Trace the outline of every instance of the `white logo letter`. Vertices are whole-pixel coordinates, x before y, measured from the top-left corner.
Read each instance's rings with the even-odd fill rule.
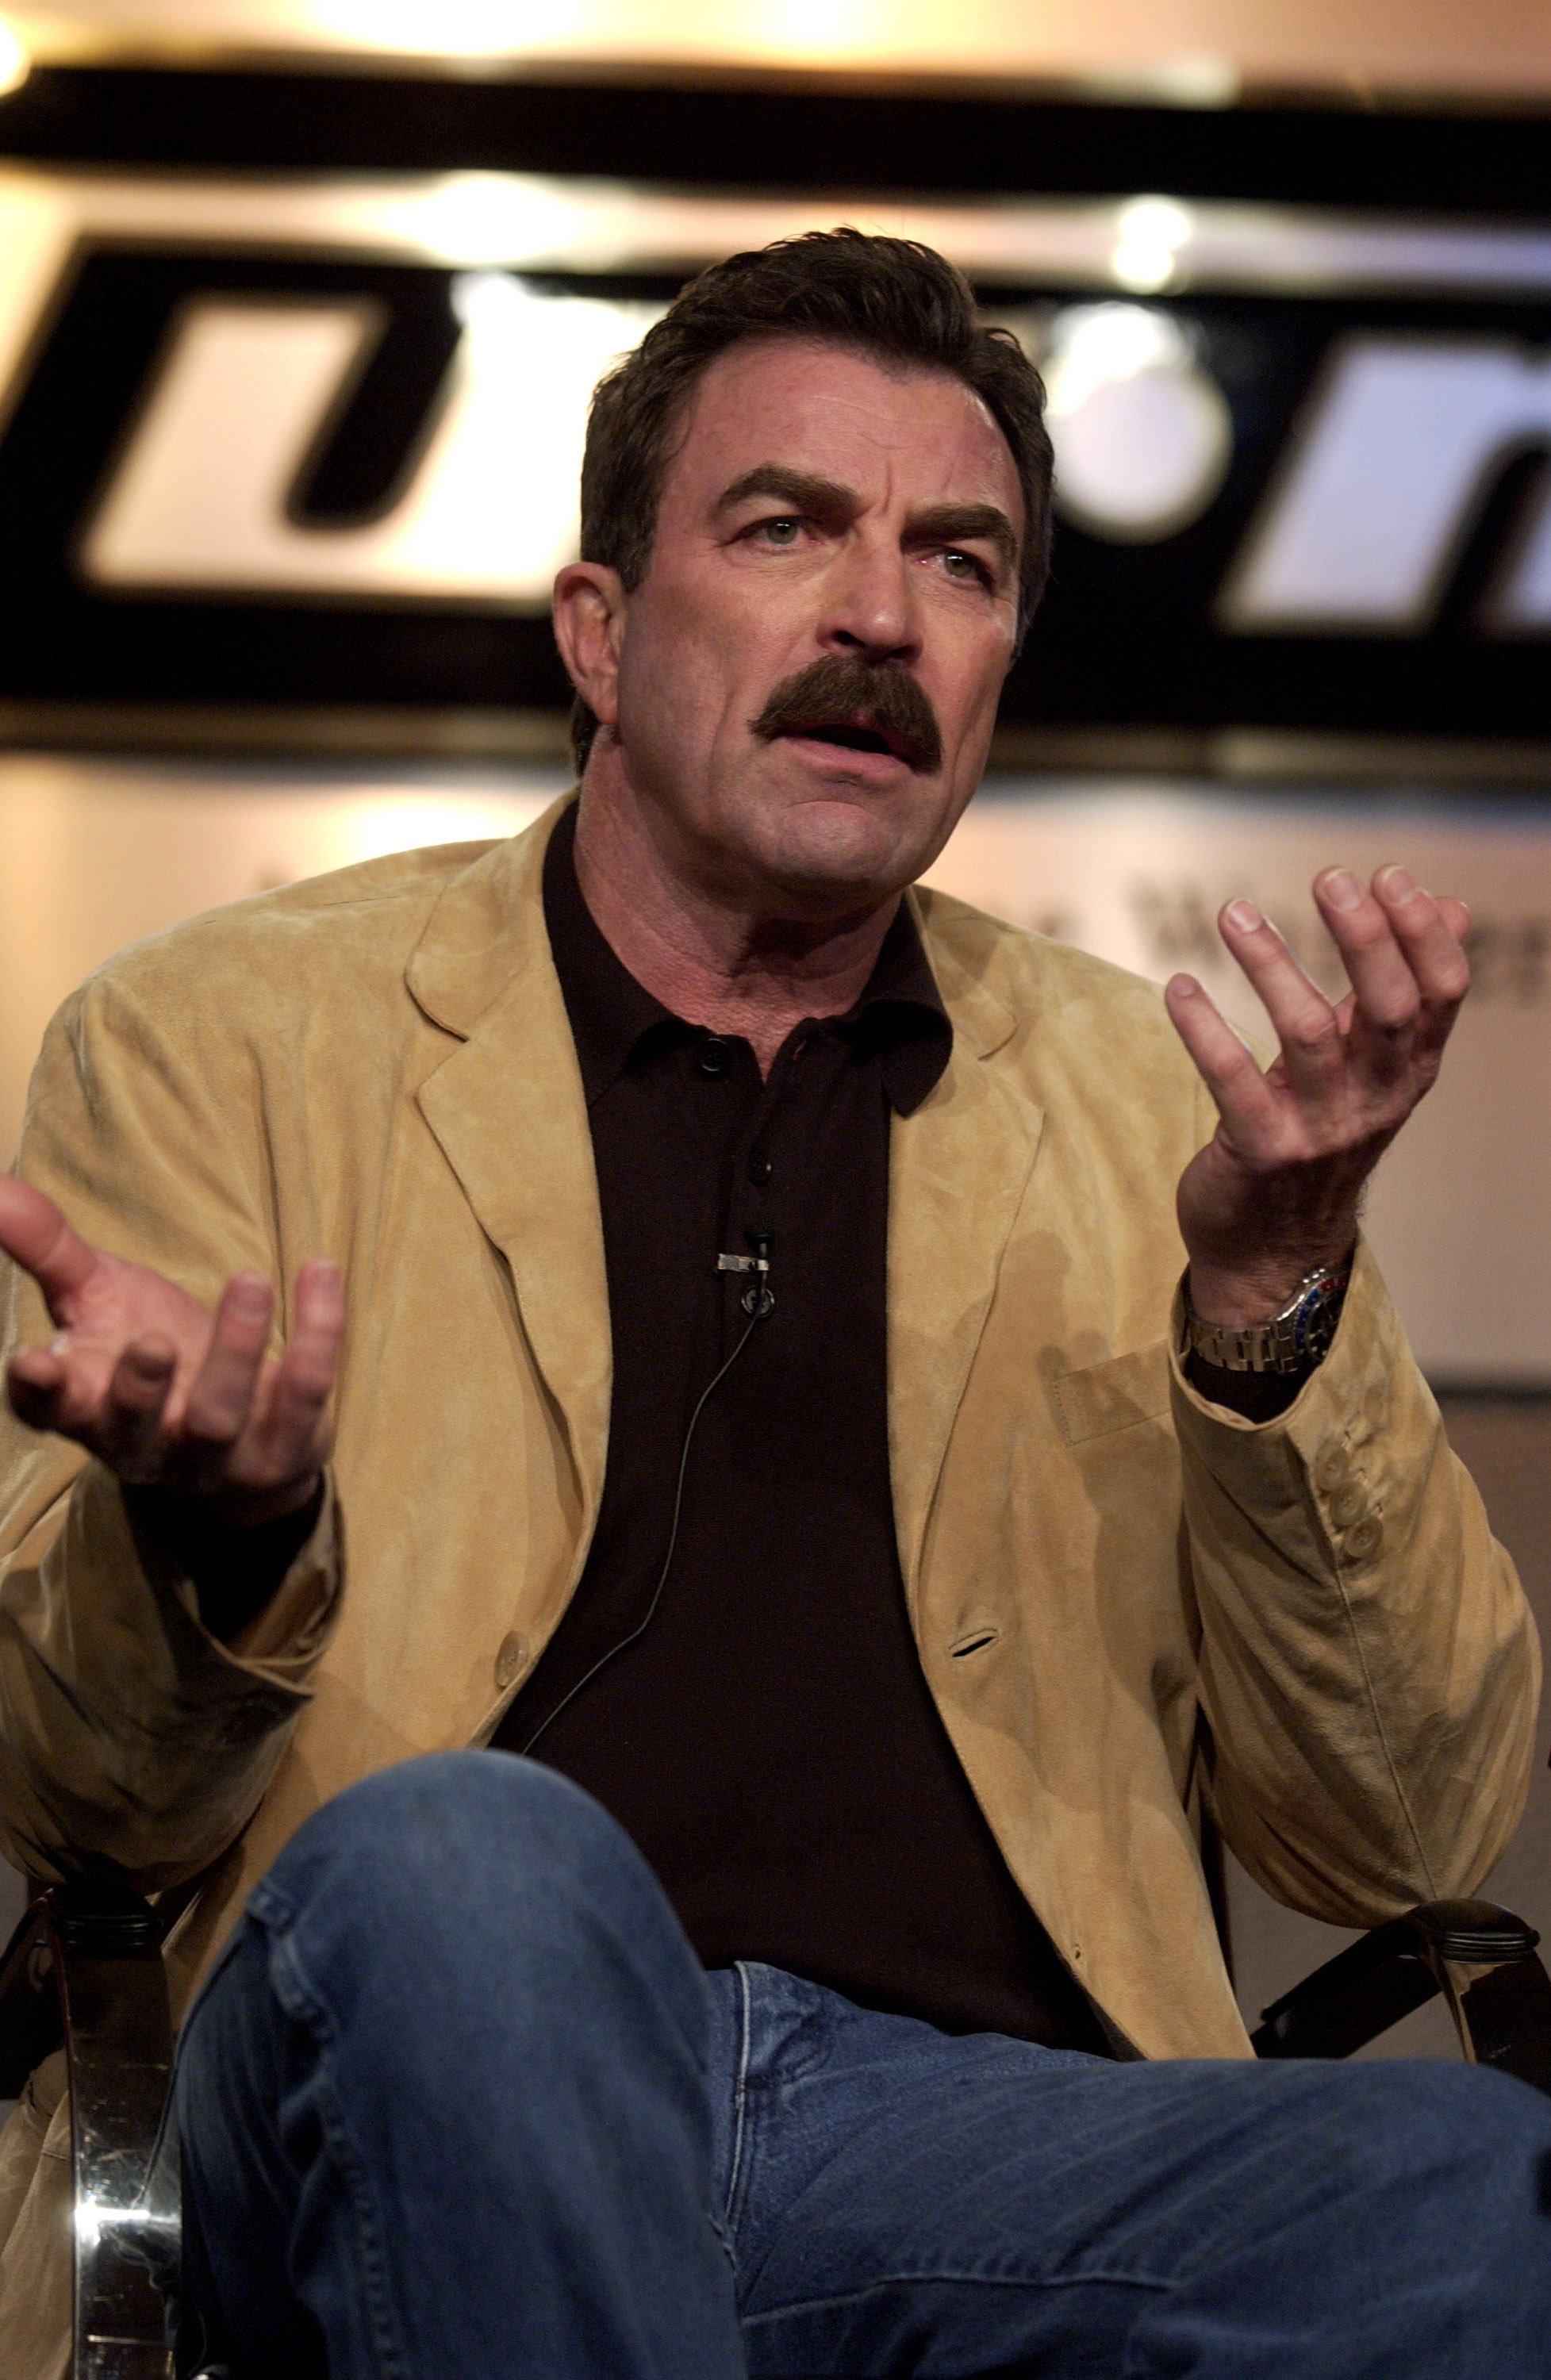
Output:
[[[577,485],[588,400],[596,379],[616,353],[634,345],[661,309],[536,295],[502,273],[476,273],[454,284],[454,303],[465,326],[434,427],[410,482],[385,516],[360,526],[306,525],[287,516],[298,478],[376,335],[380,317],[373,304],[202,298],[187,308],[124,457],[83,542],[83,565],[91,580],[113,588],[495,602],[539,610],[548,604],[553,572],[576,552]]]
[[[1483,491],[1518,446],[1551,440],[1551,360],[1509,343],[1359,334],[1343,342],[1219,602],[1224,624],[1240,633],[1415,632],[1432,616]],[[1534,580],[1531,552],[1491,613],[1505,626],[1551,625],[1551,558]]]

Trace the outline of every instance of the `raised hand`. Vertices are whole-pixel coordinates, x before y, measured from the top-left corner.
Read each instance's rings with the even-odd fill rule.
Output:
[[[49,1344],[19,1352],[9,1364],[6,1384],[12,1409],[30,1427],[58,1432],[88,1449],[127,1483],[158,1486],[200,1500],[215,1515],[236,1525],[252,1524],[299,1510],[313,1494],[331,1447],[328,1407],[343,1327],[343,1289],[336,1267],[321,1259],[304,1264],[297,1277],[292,1334],[279,1360],[266,1356],[274,1293],[261,1274],[240,1271],[228,1281],[214,1312],[148,1268],[103,1253],[82,1240],[51,1199],[13,1177],[0,1177],[0,1244],[37,1281],[58,1333]]]
[[[1352,990],[1334,1006],[1314,985],[1268,921],[1246,900],[1230,903],[1218,919],[1222,939],[1263,1002],[1281,1047],[1265,1074],[1193,977],[1177,975],[1165,989],[1169,1013],[1219,1109],[1218,1132],[1185,1169],[1177,1195],[1180,1226],[1190,1258],[1191,1303],[1206,1320],[1234,1325],[1266,1319],[1282,1306],[1309,1271],[1344,1260],[1354,1241],[1363,1190],[1377,1159],[1436,1077],[1445,1044],[1470,979],[1461,941],[1469,921],[1463,904],[1423,892],[1402,867],[1378,870],[1370,889],[1346,869],[1329,868],[1315,880],[1314,897],[1342,959]]]

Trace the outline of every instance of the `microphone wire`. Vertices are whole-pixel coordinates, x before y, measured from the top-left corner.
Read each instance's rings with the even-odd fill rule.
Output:
[[[698,1423],[709,1400],[737,1363],[773,1303],[762,1283],[754,1293],[756,1299],[745,1327],[734,1347],[700,1394],[687,1425],[678,1466],[670,1532],[664,1557],[644,1615],[632,1631],[603,1653],[567,1692],[521,1747],[521,1756],[530,1755],[536,1743],[581,1691],[619,1655],[638,1642],[648,1630],[660,1603],[677,1546],[688,1462]]]

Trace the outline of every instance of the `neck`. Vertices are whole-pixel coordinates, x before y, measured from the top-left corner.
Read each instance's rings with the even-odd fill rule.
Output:
[[[583,787],[576,829],[576,863],[582,896],[604,938],[636,981],[674,1014],[709,1030],[747,1039],[764,1075],[793,1029],[805,1019],[844,1014],[864,991],[902,896],[891,892],[873,907],[823,922],[782,914],[778,902],[725,894],[697,881],[648,832],[636,805],[590,783],[591,771]]]

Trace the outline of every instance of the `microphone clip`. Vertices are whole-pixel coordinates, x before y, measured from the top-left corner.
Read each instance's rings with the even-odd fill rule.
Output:
[[[753,1319],[762,1318],[773,1309],[775,1298],[769,1281],[770,1233],[759,1230],[749,1234],[756,1252],[752,1257],[722,1252],[717,1255],[715,1269],[719,1274],[753,1275],[740,1301],[744,1311]]]

